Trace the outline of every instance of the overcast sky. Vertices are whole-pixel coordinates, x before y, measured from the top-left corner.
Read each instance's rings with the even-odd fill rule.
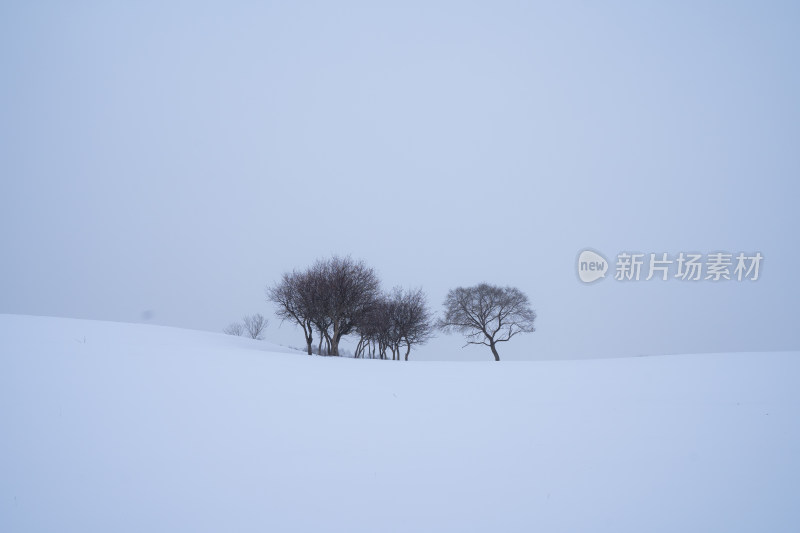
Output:
[[[3,2],[0,11],[0,312],[152,323],[217,331],[245,313],[261,312],[272,319],[268,339],[302,347],[302,331],[276,320],[262,292],[283,273],[335,253],[364,259],[379,272],[385,286],[423,287],[437,312],[448,289],[483,282],[517,286],[528,294],[538,315],[536,332],[499,347],[504,359],[542,359],[691,352],[800,349],[798,177],[800,173],[800,8],[797,2],[208,2]],[[616,255],[624,251],[663,253],[759,252],[764,256],[758,281],[618,281],[612,278]],[[490,360],[489,348],[467,347],[458,336],[442,336],[411,355],[417,359]],[[587,246],[601,252],[613,263],[606,279],[584,285],[576,275],[576,255]]]

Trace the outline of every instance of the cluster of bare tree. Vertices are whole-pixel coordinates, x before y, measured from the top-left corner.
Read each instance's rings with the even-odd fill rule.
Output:
[[[263,340],[263,332],[269,323],[267,319],[259,313],[244,316],[241,322],[236,322],[232,323],[222,330],[224,333],[237,336],[245,336],[259,340]]]
[[[389,295],[382,293],[376,272],[362,261],[334,256],[329,259],[319,260],[306,270],[285,273],[279,281],[266,290],[267,300],[276,305],[276,314],[280,319],[294,322],[303,329],[307,352],[312,355],[316,336],[318,354],[339,356],[339,343],[343,337],[353,334],[360,335],[355,357],[387,358],[390,352],[393,359],[400,359],[402,346],[406,360],[412,346],[424,343],[430,338],[433,327],[422,290],[406,291],[396,289]]]
[[[391,353],[391,360],[401,360],[401,350],[404,350],[404,359],[407,360],[412,346],[423,344],[432,337],[433,331],[432,317],[427,307],[425,295],[421,289],[404,291],[400,288],[395,288],[391,294],[383,295],[372,305],[357,329],[360,337],[355,353],[355,357],[389,359],[387,351]]]
[[[362,261],[334,256],[330,259],[318,260],[310,268],[285,273],[279,281],[266,289],[267,300],[275,305],[277,317],[297,323],[303,330],[308,355],[314,353],[315,338],[317,343],[316,354],[339,356],[339,343],[346,335],[359,335],[354,357],[407,360],[413,346],[423,344],[432,338],[435,328],[447,333],[458,332],[465,336],[468,344],[482,344],[490,348],[495,360],[500,361],[497,345],[521,333],[533,332],[536,314],[531,308],[527,296],[517,288],[495,286],[484,283],[471,287],[459,287],[449,291],[444,303],[444,316],[434,322],[422,290],[403,290],[397,287],[389,293],[382,292],[377,274]]]

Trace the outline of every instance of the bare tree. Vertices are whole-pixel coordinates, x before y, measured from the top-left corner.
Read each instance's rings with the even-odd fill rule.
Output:
[[[283,320],[291,319],[303,328],[309,356],[312,352],[313,328],[317,329],[320,337],[318,350],[319,354],[339,355],[339,343],[341,338],[353,332],[357,324],[362,321],[379,294],[379,281],[375,272],[362,261],[356,261],[348,257],[342,258],[335,256],[330,259],[319,260],[306,271],[283,274],[281,281],[266,290],[267,299],[277,306],[276,314]]]
[[[396,325],[397,335],[400,339],[398,346],[398,360],[400,355],[399,350],[401,344],[405,345],[404,359],[407,361],[412,346],[425,344],[433,335],[433,327],[431,314],[427,306],[427,300],[424,293],[421,289],[403,291],[397,287],[393,292],[392,299],[396,307],[394,318]]]
[[[330,298],[330,285],[327,272],[322,261],[318,260],[314,265],[306,270],[304,274],[304,282],[302,288],[304,292],[310,318],[319,333],[319,340],[317,354],[322,355],[331,355],[331,333],[332,319],[328,311]]]
[[[387,352],[394,344],[396,337],[393,327],[393,304],[385,294],[374,301],[359,323],[357,328],[360,338],[355,351],[355,357],[387,359]]]
[[[457,332],[464,334],[468,344],[482,344],[490,347],[496,361],[500,360],[496,347],[497,343],[506,342],[519,333],[533,332],[536,314],[530,307],[528,297],[517,288],[492,286],[485,283],[466,288],[460,287],[449,291],[444,303],[445,315],[436,325],[446,333]]]
[[[313,332],[315,309],[314,299],[315,299],[313,283],[308,273],[294,271],[290,273],[284,273],[280,281],[266,289],[266,299],[276,305],[276,315],[282,320],[292,320],[302,327],[307,348],[308,355],[312,355]]]
[[[310,271],[312,276],[316,280],[315,293],[317,298],[315,306],[317,326],[328,343],[329,355],[338,356],[340,338],[352,333],[377,299],[380,292],[377,274],[361,260],[357,261],[347,257],[334,256],[330,259],[317,261]]]
[[[355,352],[355,357],[378,357],[382,359],[388,358],[387,350],[391,351],[393,360],[401,360],[401,349],[405,348],[404,360],[407,360],[412,346],[423,344],[432,337],[433,327],[424,292],[420,289],[404,291],[400,288],[395,288],[391,294],[380,297],[371,307],[357,328],[361,336]]]
[[[259,313],[243,317],[244,327],[245,331],[250,338],[258,340],[263,340],[262,332],[268,326],[268,321],[264,316]]]
[[[232,323],[223,329],[223,333],[230,335],[238,336],[242,336],[244,333],[244,327],[240,322]]]

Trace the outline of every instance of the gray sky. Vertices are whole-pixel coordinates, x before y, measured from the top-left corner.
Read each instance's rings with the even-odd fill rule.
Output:
[[[379,272],[386,286],[423,287],[437,312],[448,288],[482,282],[514,285],[528,293],[538,314],[537,331],[500,348],[506,360],[741,350],[799,349],[797,208],[800,161],[800,9],[796,2],[375,2],[7,2],[0,6],[0,311],[137,322],[150,310],[152,323],[218,331],[244,313],[261,312],[271,317],[270,340],[302,346],[302,332],[285,323],[280,329],[262,289],[284,272],[335,252],[364,259]],[[618,252],[761,252],[765,259],[757,282],[619,282],[611,278],[584,286],[576,276],[576,255],[589,246],[614,260]],[[464,348],[460,337],[442,336],[414,354],[417,359],[490,359],[488,348]]]

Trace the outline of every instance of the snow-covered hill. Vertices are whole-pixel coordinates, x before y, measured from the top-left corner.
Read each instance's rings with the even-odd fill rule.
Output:
[[[0,315],[0,531],[312,531],[545,531],[671,532],[800,531],[800,352],[697,355],[579,361],[476,363],[371,361],[310,357],[271,344],[216,334],[151,326],[64,319]]]

